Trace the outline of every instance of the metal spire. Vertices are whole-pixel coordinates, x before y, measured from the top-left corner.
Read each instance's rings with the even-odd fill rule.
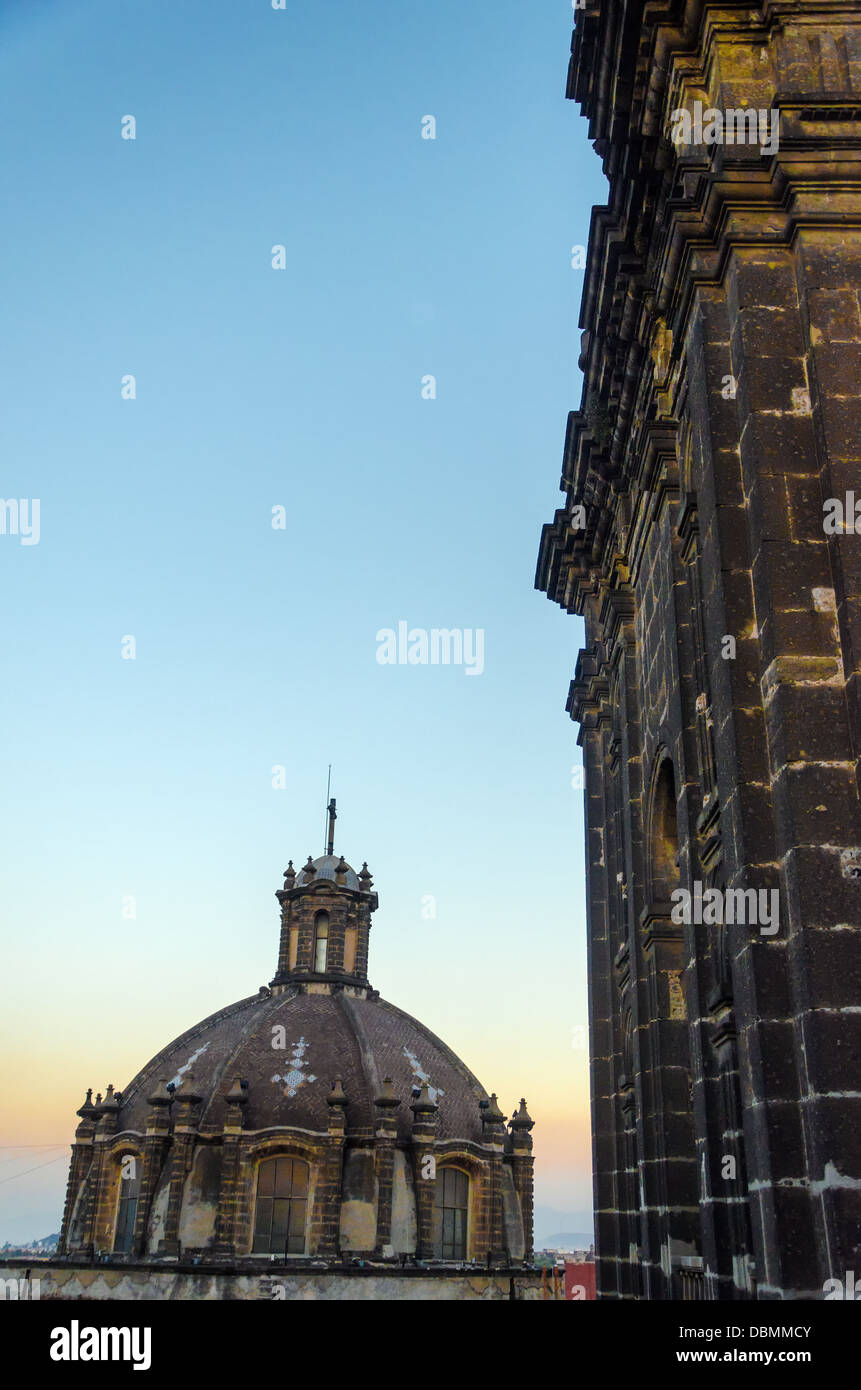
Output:
[[[337,817],[335,798],[330,798],[329,794],[331,787],[331,765],[329,765],[329,773],[327,785],[327,834],[326,851],[327,855],[333,855],[334,849],[334,823]]]

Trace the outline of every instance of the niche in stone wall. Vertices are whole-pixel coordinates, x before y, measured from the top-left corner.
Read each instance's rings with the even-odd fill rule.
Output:
[[[417,1245],[417,1223],[413,1177],[411,1167],[404,1153],[395,1149],[394,1156],[392,1198],[391,1241],[395,1253],[414,1253]]]
[[[195,1153],[192,1168],[185,1182],[178,1237],[183,1250],[204,1248],[214,1243],[221,1174],[221,1150],[213,1145],[198,1146]]]
[[[670,902],[672,891],[679,886],[679,849],[677,819],[675,778],[671,759],[665,753],[660,759],[653,785],[649,821],[649,889],[652,902]]]
[[[525,1247],[522,1214],[516,1192],[512,1170],[507,1165],[502,1171],[502,1195],[504,1244],[510,1260],[520,1260],[524,1259]]]
[[[374,1152],[370,1150],[349,1149],[346,1155],[344,1164],[340,1216],[340,1244],[342,1250],[368,1252],[374,1249],[376,1238],[376,1221],[378,1194]]]
[[[670,919],[671,893],[681,885],[675,775],[672,761],[666,751],[658,750],[651,785],[647,836],[649,887],[651,906],[647,935],[648,987],[647,992],[649,1013],[645,1059],[640,1060],[650,1074],[648,1083],[652,1094],[652,1114],[644,1122],[645,1158],[654,1157],[652,1202],[661,1210],[661,1264],[667,1283],[663,1296],[678,1297],[684,1261],[699,1260],[700,1241],[698,1173],[692,1095],[691,1040],[685,989],[685,929]]]

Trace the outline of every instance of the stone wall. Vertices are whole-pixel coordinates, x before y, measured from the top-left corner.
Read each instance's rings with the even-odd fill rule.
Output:
[[[561,478],[567,504],[544,531],[536,583],[550,598],[585,618],[586,640],[569,694],[568,711],[580,724],[586,780],[591,1055],[598,1283],[600,1297],[821,1298],[824,1280],[861,1266],[861,525],[830,533],[823,522],[831,502],[861,488],[861,17],[855,4],[769,4],[761,11],[708,4],[589,4],[576,27],[567,95],[580,101],[610,182],[608,205],[593,214],[582,313],[583,406],[570,416]],[[777,145],[670,141],[674,118],[697,104],[717,112],[754,107],[779,118]],[[754,890],[778,908],[778,923],[673,916],[679,892],[699,889],[724,907],[732,894]]]
[[[541,1296],[541,1271],[502,1271],[468,1273],[411,1269],[396,1272],[390,1268],[358,1269],[348,1272],[269,1269],[261,1265],[250,1271],[178,1268],[170,1270],[153,1266],[100,1267],[74,1264],[52,1265],[13,1260],[0,1267],[0,1281],[22,1279],[26,1268],[39,1283],[39,1300],[207,1301],[228,1300],[387,1300],[538,1300]]]

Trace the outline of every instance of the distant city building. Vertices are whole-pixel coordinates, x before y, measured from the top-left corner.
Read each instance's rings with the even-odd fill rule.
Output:
[[[0,1246],[0,1257],[33,1256],[41,1259],[45,1259],[56,1253],[59,1239],[59,1233],[46,1237],[28,1242],[20,1243],[7,1242]]]

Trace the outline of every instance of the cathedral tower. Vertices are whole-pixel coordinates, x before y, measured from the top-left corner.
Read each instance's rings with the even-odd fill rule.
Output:
[[[852,2],[735,4],[586,0],[575,26],[567,95],[580,103],[609,183],[608,205],[594,209],[581,311],[583,404],[569,416],[561,483],[567,501],[543,532],[536,585],[585,622],[585,641],[567,699],[585,760],[593,1151],[600,1297],[822,1299],[827,1280],[861,1268],[861,433],[861,13]]]

